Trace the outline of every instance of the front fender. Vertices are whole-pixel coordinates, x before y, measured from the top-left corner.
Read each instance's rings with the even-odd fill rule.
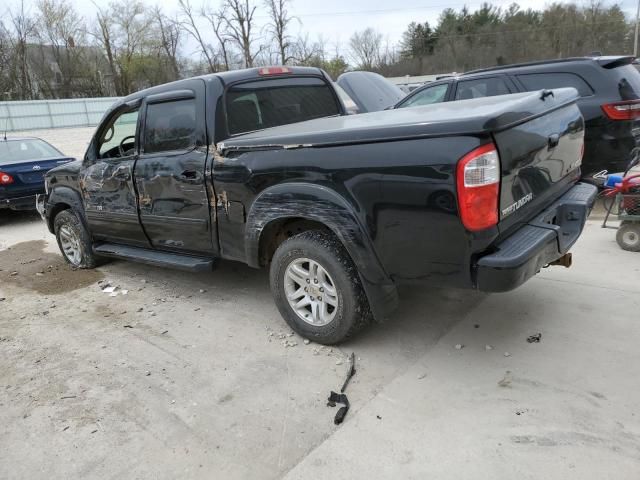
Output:
[[[82,201],[82,197],[80,192],[68,186],[62,185],[58,186],[53,186],[46,199],[46,220],[49,231],[54,234],[53,224],[55,216],[59,211],[70,207],[79,217],[87,229],[89,231],[84,210],[84,205]]]
[[[381,320],[397,307],[397,291],[394,283],[384,269],[373,247],[370,237],[347,201],[335,191],[325,186],[302,183],[285,183],[266,189],[255,200],[247,217],[245,236],[246,259],[249,266],[259,267],[259,250],[261,233],[269,223],[286,218],[301,218],[318,222],[328,227],[337,237],[347,250],[358,269],[359,274],[370,304],[374,318]]]

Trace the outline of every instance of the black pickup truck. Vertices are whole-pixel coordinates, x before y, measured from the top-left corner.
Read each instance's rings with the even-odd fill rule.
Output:
[[[397,306],[397,283],[414,282],[495,292],[516,288],[548,264],[569,264],[569,249],[579,237],[596,195],[596,187],[579,183],[585,124],[576,103],[575,89],[549,90],[347,116],[328,76],[319,69],[278,67],[229,72],[184,80],[142,91],[120,101],[105,115],[82,160],[53,169],[46,176],[47,194],[37,202],[67,261],[79,268],[93,268],[100,257],[112,257],[192,270],[211,269],[218,258],[243,262],[253,267],[269,267],[271,287],[277,306],[287,323],[301,335],[321,343],[338,343],[370,321],[385,318]]]

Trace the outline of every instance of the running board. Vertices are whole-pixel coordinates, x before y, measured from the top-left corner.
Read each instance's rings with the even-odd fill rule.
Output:
[[[215,258],[200,257],[160,251],[137,247],[108,243],[101,243],[93,246],[93,251],[98,255],[143,263],[156,266],[165,267],[196,272],[213,270]]]

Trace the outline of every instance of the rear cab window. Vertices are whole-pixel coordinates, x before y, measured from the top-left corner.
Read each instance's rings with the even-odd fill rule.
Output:
[[[342,111],[339,101],[331,87],[328,83],[319,78],[307,77],[285,78],[249,81],[233,85],[226,92],[225,104],[227,117],[227,127],[230,134],[235,135],[277,126],[300,122],[317,118],[340,115]]]
[[[592,96],[594,92],[590,85],[581,77],[577,74],[565,72],[550,72],[546,73],[524,74],[515,75],[526,91],[532,91],[557,88],[572,87],[576,89],[581,97]]]

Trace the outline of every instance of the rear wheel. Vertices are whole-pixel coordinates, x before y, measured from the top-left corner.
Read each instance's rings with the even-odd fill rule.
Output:
[[[89,269],[95,267],[97,263],[96,257],[93,253],[91,239],[89,234],[75,212],[71,210],[64,210],[55,217],[54,224],[54,230],[59,247],[63,256],[68,263],[77,268]]]
[[[276,251],[272,260],[270,273],[271,287],[277,307],[288,325],[301,336],[322,344],[334,344],[344,340],[370,321],[371,315],[367,298],[362,287],[356,267],[341,243],[329,233],[317,231],[308,231],[290,238],[281,244]]]
[[[640,252],[640,222],[623,222],[617,232],[616,239],[620,247],[624,250],[636,252]]]

